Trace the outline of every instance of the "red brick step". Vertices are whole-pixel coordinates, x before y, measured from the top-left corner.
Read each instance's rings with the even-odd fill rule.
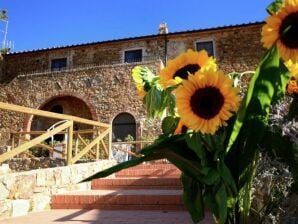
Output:
[[[142,164],[131,168],[122,170],[116,173],[115,176],[118,177],[150,177],[148,176],[155,177],[180,177],[181,171],[174,166],[175,165],[167,164]]]
[[[181,172],[174,166],[170,164],[142,164],[135,167],[123,170],[108,178],[92,180],[91,184],[92,190],[86,191],[68,192],[63,194],[52,195],[52,209],[81,209],[132,210],[185,210],[182,200],[182,188],[179,178]]]
[[[92,181],[91,184],[91,188],[94,189],[181,189],[182,187],[179,178],[125,178],[121,177],[123,178],[105,179],[97,179]]]
[[[182,200],[181,196],[182,192],[181,190],[113,190],[94,190],[90,191],[85,191],[52,196],[52,209],[104,209],[111,210],[109,209],[126,210],[185,210]]]

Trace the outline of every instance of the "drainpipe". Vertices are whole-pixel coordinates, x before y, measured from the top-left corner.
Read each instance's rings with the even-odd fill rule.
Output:
[[[162,35],[163,35],[164,39],[164,58],[163,60],[164,62],[165,67],[167,63],[167,57],[168,45],[167,47],[168,43],[167,35],[168,33],[168,28],[166,23],[164,22],[162,23],[160,23],[159,28],[159,34]]]
[[[166,67],[167,63],[167,58],[168,44],[167,33],[165,33],[164,36],[164,64]]]

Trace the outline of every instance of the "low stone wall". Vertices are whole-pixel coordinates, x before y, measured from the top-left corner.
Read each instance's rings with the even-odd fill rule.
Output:
[[[7,161],[6,164],[8,164],[12,172],[16,172],[27,171],[37,169],[49,168],[60,167],[66,166],[66,161],[63,159],[54,159],[47,157],[41,157],[39,158],[34,158],[36,159],[28,158],[13,158]]]
[[[41,211],[50,209],[51,195],[54,194],[72,190],[87,190],[92,188],[90,182],[77,184],[78,182],[91,175],[99,171],[116,164],[116,161],[112,160],[102,160],[95,162],[85,163],[62,167],[34,170],[16,173],[3,174],[0,178],[0,219],[6,218],[12,216],[19,216],[27,214],[29,212]]]

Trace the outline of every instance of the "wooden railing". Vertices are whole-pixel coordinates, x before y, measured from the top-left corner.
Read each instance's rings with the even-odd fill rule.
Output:
[[[23,153],[30,155],[29,149],[33,147],[42,147],[52,152],[57,151],[53,145],[44,144],[44,141],[56,134],[64,134],[67,136],[65,146],[65,152],[67,164],[73,164],[84,156],[91,154],[95,159],[99,159],[100,155],[102,149],[108,158],[112,158],[111,148],[112,130],[111,125],[99,122],[69,115],[61,114],[40,110],[25,107],[6,103],[0,102],[0,109],[16,112],[23,113],[54,119],[64,120],[65,122],[49,131],[28,131],[12,132],[11,141],[11,150],[8,151],[0,155],[0,163],[20,154]],[[92,126],[92,129],[74,131],[74,123],[78,123]],[[83,138],[81,134],[88,134],[92,136],[90,142]],[[32,136],[38,136],[32,139],[31,138]]]

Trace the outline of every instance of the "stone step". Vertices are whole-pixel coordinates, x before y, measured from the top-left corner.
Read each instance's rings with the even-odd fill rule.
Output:
[[[150,177],[148,176],[155,177],[162,177],[160,176],[167,177],[180,177],[181,171],[171,164],[142,164],[137,166],[126,169],[120,171],[115,174],[116,177]]]
[[[63,194],[53,195],[51,209],[87,209],[126,210],[185,210],[182,200],[182,190],[92,190],[88,191],[74,192],[70,192]]]
[[[151,178],[118,178],[100,179],[96,179],[91,182],[91,188],[94,189],[181,189],[182,187],[181,183],[179,178],[153,178],[149,177]]]

